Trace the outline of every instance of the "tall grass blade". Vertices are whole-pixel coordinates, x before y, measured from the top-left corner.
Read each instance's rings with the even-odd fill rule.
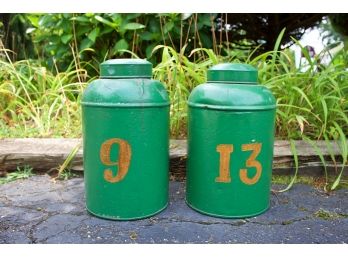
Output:
[[[283,38],[286,28],[284,28],[280,33],[277,38],[272,55],[272,69],[271,76],[273,77],[275,71],[276,61],[276,60],[278,56],[278,50],[280,46],[282,38]]]
[[[320,148],[316,145],[315,141],[314,141],[310,139],[306,136],[303,136],[303,138],[306,142],[310,144],[315,151],[316,153],[319,157],[322,163],[324,169],[325,179],[325,183],[324,190],[327,191],[328,181],[327,163],[326,162],[323,154]]]
[[[68,169],[72,162],[78,151],[81,146],[81,142],[74,147],[68,155],[67,157],[61,166],[59,167],[57,175],[54,179],[55,181],[58,178],[60,178],[64,172]]]
[[[345,135],[339,125],[335,122],[334,121],[334,125],[339,134],[339,140],[338,142],[341,153],[342,159],[342,167],[340,172],[338,176],[331,187],[331,190],[334,190],[338,186],[345,168],[347,164],[348,149],[347,140]]]
[[[293,140],[290,140],[290,148],[294,158],[295,167],[295,171],[294,175],[291,180],[288,186],[284,189],[277,191],[278,192],[283,192],[288,191],[292,187],[296,180],[298,172],[299,165],[298,160],[298,155],[297,153],[295,144]]]

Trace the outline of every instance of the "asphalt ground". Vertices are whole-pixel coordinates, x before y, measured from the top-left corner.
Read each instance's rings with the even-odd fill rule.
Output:
[[[24,180],[18,180],[0,186],[0,243],[93,243],[155,243],[159,244],[184,243],[324,243],[348,243],[348,189],[341,189],[328,194],[312,186],[301,184],[297,184],[286,193],[271,193],[271,208],[263,214],[256,217],[244,219],[226,219],[216,218],[200,214],[187,206],[184,200],[185,196],[185,182],[170,182],[170,197],[168,207],[160,213],[150,218],[132,221],[117,221],[101,219],[89,214],[85,207],[84,188],[83,178],[76,178],[63,181],[53,181],[49,175],[37,175]],[[279,185],[272,185],[273,188],[279,188]]]

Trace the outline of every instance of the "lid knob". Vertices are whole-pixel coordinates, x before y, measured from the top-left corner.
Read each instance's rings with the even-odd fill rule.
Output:
[[[232,63],[222,63],[224,64],[219,64],[212,67],[208,70],[207,75],[207,82],[219,82],[240,83],[253,83],[253,84],[257,83],[258,73],[257,69],[252,66],[248,64]]]
[[[112,59],[104,62],[100,64],[100,77],[103,78],[152,78],[152,64],[146,60],[138,59]]]

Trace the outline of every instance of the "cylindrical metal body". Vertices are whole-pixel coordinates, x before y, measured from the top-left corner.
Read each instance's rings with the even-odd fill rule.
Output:
[[[162,210],[167,206],[168,198],[169,126],[169,100],[166,90],[160,82],[151,79],[152,73],[152,64],[143,60],[123,59],[105,61],[101,66],[101,77],[90,84],[85,91],[82,98],[82,108],[84,159],[84,168],[86,199],[86,206],[89,212],[97,216],[110,219],[123,220],[139,219],[154,215]]]
[[[194,89],[189,97],[188,126],[188,157],[187,180],[186,201],[190,207],[204,214],[227,218],[249,217],[260,214],[269,208],[271,175],[272,171],[275,113],[276,104],[275,99],[271,92],[265,87],[257,84],[257,70],[250,65],[240,64],[219,64],[208,70],[208,83],[199,86]]]

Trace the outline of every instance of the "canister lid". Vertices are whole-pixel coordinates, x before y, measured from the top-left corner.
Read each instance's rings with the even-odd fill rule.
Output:
[[[257,83],[258,74],[257,69],[252,66],[247,64],[235,63],[222,63],[224,64],[219,64],[212,67],[208,70],[207,75],[207,82],[219,82],[240,83]]]
[[[100,77],[103,78],[152,78],[152,64],[146,60],[138,59],[111,59],[101,63],[100,68]]]

